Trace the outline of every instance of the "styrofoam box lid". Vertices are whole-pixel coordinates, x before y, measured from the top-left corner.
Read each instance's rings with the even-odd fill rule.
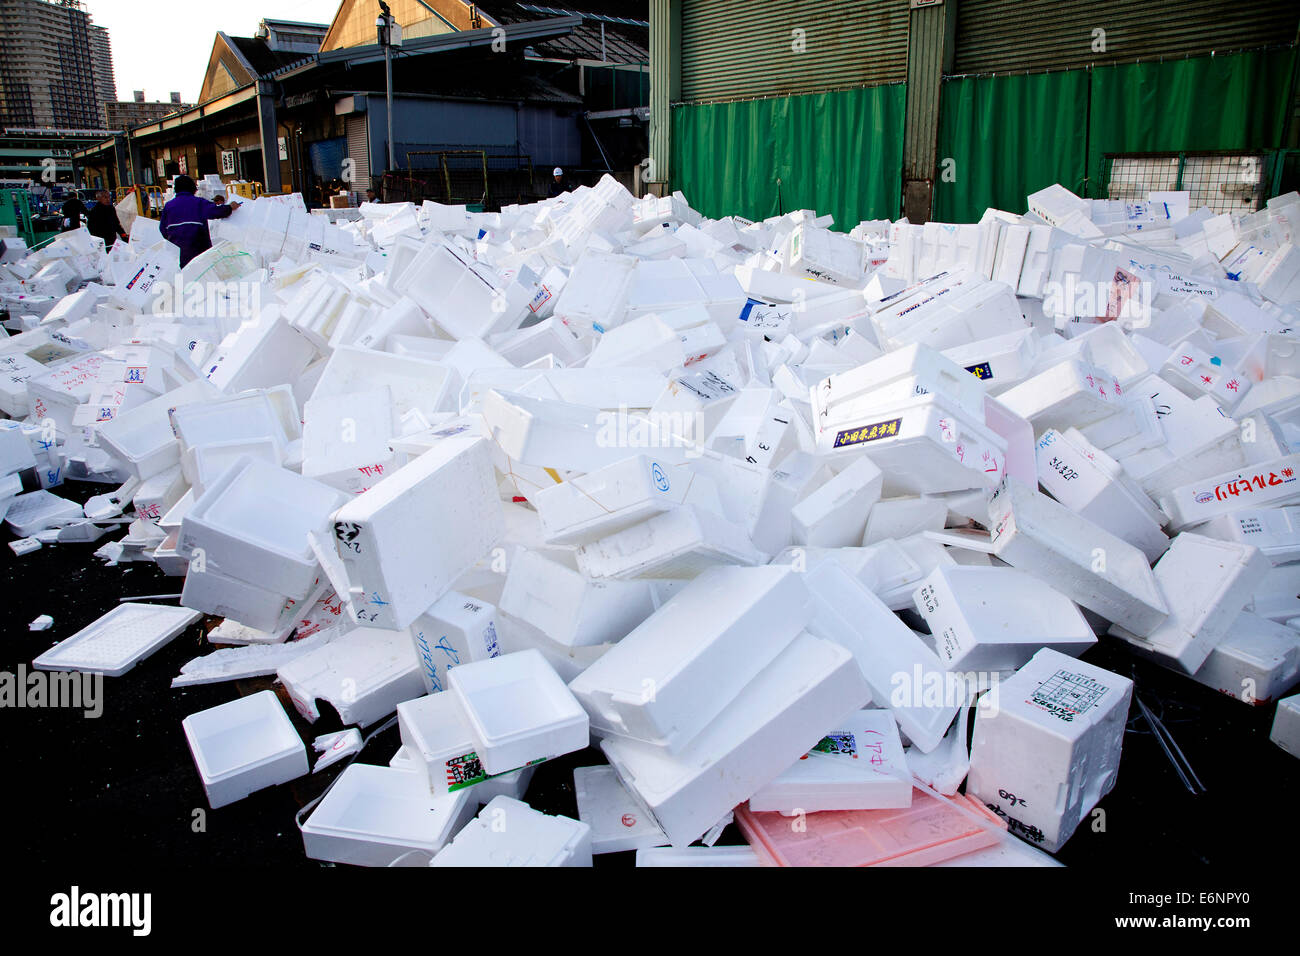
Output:
[[[1005,825],[977,801],[965,795],[943,802],[918,789],[909,808],[837,811],[806,814],[803,829],[794,829],[789,818],[778,813],[754,813],[745,804],[736,809],[737,824],[760,857],[781,866],[825,866],[926,865],[996,844]]]
[[[585,732],[588,721],[587,713],[538,649],[531,649],[454,667],[448,673],[450,688],[458,697],[477,739],[485,750],[533,737],[581,726]]]
[[[668,839],[648,809],[620,781],[613,766],[574,767],[574,787],[579,819],[592,827],[593,853],[612,852],[668,844]]]
[[[306,748],[274,692],[266,690],[189,715],[182,722],[194,759],[205,784],[222,781],[296,752],[302,752],[306,766]]]
[[[639,849],[636,853],[636,867],[755,867],[763,865],[760,859],[750,846],[692,847],[666,847]]]
[[[544,814],[517,800],[498,794],[432,861],[431,866],[442,867],[473,866],[558,866],[567,861],[590,832],[588,825],[567,817]]]
[[[444,846],[471,795],[470,791],[436,795],[430,792],[424,775],[405,769],[354,763],[346,768],[303,825],[302,832],[435,852]]]
[[[200,612],[184,607],[174,607],[141,603],[123,603],[72,636],[64,640],[35,659],[32,664],[36,669],[80,671],[119,677],[168,642],[201,616]]]

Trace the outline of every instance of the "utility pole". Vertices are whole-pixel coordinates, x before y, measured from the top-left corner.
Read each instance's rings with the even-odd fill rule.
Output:
[[[387,142],[386,146],[387,158],[387,170],[397,169],[395,144],[393,138],[393,103],[392,58],[393,34],[394,19],[387,3],[380,0],[381,15],[376,20],[379,44],[384,48],[386,80]]]

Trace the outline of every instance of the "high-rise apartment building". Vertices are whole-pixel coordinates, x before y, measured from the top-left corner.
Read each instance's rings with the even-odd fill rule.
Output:
[[[107,30],[91,23],[89,15],[78,0],[0,0],[0,125],[7,127],[77,129],[103,129],[105,104],[115,99],[115,84]]]

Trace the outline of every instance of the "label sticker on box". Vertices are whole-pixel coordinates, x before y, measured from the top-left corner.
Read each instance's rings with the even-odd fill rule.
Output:
[[[864,426],[854,429],[847,429],[837,433],[833,447],[838,448],[885,438],[896,436],[902,419],[900,417]]]
[[[1025,702],[1039,708],[1065,722],[1071,722],[1094,707],[1109,688],[1093,678],[1086,675],[1060,670],[1038,687]]]

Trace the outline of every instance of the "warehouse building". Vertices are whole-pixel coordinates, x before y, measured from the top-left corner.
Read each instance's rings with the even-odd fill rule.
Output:
[[[737,212],[756,219],[805,206],[834,214],[837,226],[847,230],[862,219],[907,217],[911,220],[975,221],[987,206],[1023,211],[1025,195],[1057,182],[1093,198],[1132,198],[1152,189],[1191,189],[1192,201],[1224,212],[1255,208],[1264,197],[1294,186],[1297,6],[1248,0],[1230,10],[1215,2],[1036,0],[651,0],[651,145],[647,176],[660,190],[680,189],[706,216]]]

